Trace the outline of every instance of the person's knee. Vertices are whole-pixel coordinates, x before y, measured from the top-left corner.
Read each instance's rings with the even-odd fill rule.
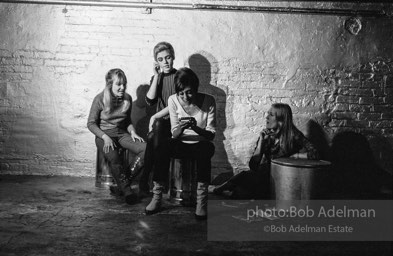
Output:
[[[117,149],[109,149],[109,152],[105,153],[102,149],[103,148],[99,149],[97,146],[97,150],[100,150],[106,160],[111,163],[121,163],[121,158],[120,160],[119,154]]]
[[[153,132],[155,132],[156,134],[156,132],[161,130],[163,129],[165,125],[165,121],[161,119],[156,119],[154,123],[153,124]]]
[[[149,132],[147,136],[147,141],[145,142],[149,143],[153,143],[155,136],[155,131],[153,130]]]
[[[115,153],[109,153],[105,154],[106,156],[106,158],[111,165],[120,165],[122,164],[122,160],[119,156],[117,152],[113,152]]]

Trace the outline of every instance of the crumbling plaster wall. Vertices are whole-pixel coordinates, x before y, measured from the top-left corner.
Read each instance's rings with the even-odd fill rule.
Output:
[[[361,18],[363,28],[357,36],[353,35],[344,29],[345,16],[174,10],[153,9],[151,14],[142,14],[141,9],[129,8],[11,4],[0,3],[0,174],[34,174],[95,175],[95,151],[94,136],[86,129],[86,121],[92,100],[104,87],[104,75],[110,68],[121,67],[129,77],[128,92],[137,100],[137,88],[149,83],[152,72],[152,49],[158,41],[172,42],[176,52],[175,67],[189,66],[197,71],[202,81],[201,90],[213,94],[218,102],[219,131],[215,142],[217,150],[213,160],[213,174],[228,170],[245,170],[259,132],[264,126],[265,113],[273,102],[284,102],[292,105],[297,126],[307,134],[309,121],[314,120],[322,127],[330,140],[339,130],[351,130],[367,135],[379,164],[386,170],[392,172],[393,116],[393,61],[393,20],[388,18]],[[134,104],[134,124],[142,120],[146,110],[142,104]]]

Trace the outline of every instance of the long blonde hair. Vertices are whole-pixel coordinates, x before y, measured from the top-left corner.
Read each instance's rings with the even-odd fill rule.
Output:
[[[293,122],[293,118],[292,111],[289,105],[284,103],[274,103],[273,105],[272,103],[272,108],[276,110],[275,113],[276,119],[279,125],[279,133],[280,145],[285,153],[288,153],[292,151],[294,147],[294,138],[296,133],[299,133],[299,131],[296,127]]]
[[[109,113],[111,113],[113,109],[113,104],[111,98],[112,98],[111,94],[112,94],[111,90],[113,85],[114,78],[116,75],[119,81],[119,82],[123,84],[126,89],[127,81],[127,79],[125,74],[121,69],[117,68],[108,71],[106,75],[105,74],[106,85],[103,91],[104,91],[103,101],[104,107],[104,112]],[[131,100],[128,94],[125,93],[124,96],[122,112],[126,112],[129,107],[131,103]]]

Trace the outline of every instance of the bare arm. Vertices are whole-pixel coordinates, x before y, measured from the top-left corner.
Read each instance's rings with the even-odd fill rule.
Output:
[[[155,120],[163,117],[168,115],[169,113],[169,109],[170,108],[166,107],[165,108],[155,114],[150,118],[149,127],[149,131],[151,131]]]
[[[146,100],[148,104],[156,99],[157,95],[158,80],[159,74],[159,68],[157,62],[154,62],[153,70],[154,74],[153,78],[151,82],[150,87],[146,95],[147,100]]]

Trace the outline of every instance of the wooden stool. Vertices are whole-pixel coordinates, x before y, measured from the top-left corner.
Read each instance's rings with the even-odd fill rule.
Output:
[[[197,187],[196,176],[196,161],[192,159],[183,159],[171,158],[169,177],[169,199],[172,203],[181,205],[186,206],[193,206],[196,202],[196,191]]]
[[[103,152],[99,150],[97,150],[96,163],[96,179],[95,186],[98,187],[104,188],[105,187],[107,188],[112,185],[116,185],[111,173],[110,167],[108,162],[105,158]],[[123,162],[125,166],[125,168],[127,168],[129,160],[129,153],[127,149],[122,149],[121,147],[118,151],[118,152],[123,158]]]

